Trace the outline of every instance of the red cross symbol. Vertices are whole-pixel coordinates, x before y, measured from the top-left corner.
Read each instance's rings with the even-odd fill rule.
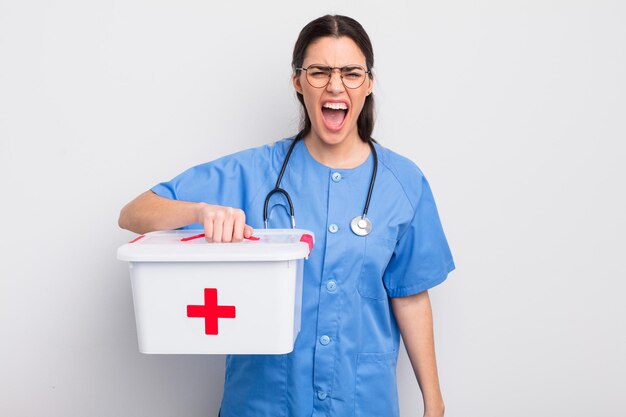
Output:
[[[205,334],[210,335],[218,335],[218,318],[235,318],[236,314],[235,310],[235,306],[219,306],[217,303],[217,288],[204,288],[204,305],[187,305],[187,317],[194,318],[205,318]]]

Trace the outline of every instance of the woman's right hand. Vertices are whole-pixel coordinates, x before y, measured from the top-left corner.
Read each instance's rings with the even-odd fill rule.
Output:
[[[120,227],[141,234],[158,230],[172,230],[195,223],[202,224],[206,240],[210,242],[238,242],[253,235],[253,228],[245,224],[245,213],[239,209],[203,203],[189,202],[169,199],[157,195],[150,190],[143,193],[129,203],[121,210],[118,222]]]
[[[243,210],[235,208],[208,204],[200,203],[197,222],[203,225],[205,235],[205,239],[209,242],[240,242],[245,238],[249,238],[253,233],[253,228],[245,224],[245,214]]]

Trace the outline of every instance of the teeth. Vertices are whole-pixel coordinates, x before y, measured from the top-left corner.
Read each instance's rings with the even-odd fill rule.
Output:
[[[326,108],[338,110],[347,110],[347,105],[344,103],[333,103],[330,102],[322,104],[325,109]]]

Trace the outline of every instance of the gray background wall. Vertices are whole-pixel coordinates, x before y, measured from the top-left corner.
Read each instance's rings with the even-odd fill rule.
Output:
[[[136,194],[190,166],[244,148],[263,144],[296,133],[298,108],[290,83],[290,52],[301,26],[327,12],[351,15],[361,21],[373,40],[376,53],[378,120],[375,135],[381,143],[415,160],[430,179],[458,268],[443,285],[432,290],[439,369],[448,416],[624,416],[622,396],[626,390],[625,222],[626,56],[626,3],[619,1],[388,1],[248,2],[154,1],[0,1],[0,176],[2,183],[0,261],[0,414],[8,416],[216,416],[222,389],[223,356],[147,356],[138,354],[127,265],[115,259],[115,249],[133,235],[116,227],[119,209]],[[403,415],[421,415],[421,397],[404,352],[397,369]],[[253,75],[256,66],[261,66],[263,77]]]

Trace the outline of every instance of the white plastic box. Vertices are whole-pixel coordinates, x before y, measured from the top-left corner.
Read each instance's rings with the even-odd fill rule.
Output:
[[[141,236],[118,249],[117,258],[129,262],[138,338],[140,352],[166,354],[279,354],[291,352],[300,327],[303,263],[313,246],[313,234],[309,231],[294,229],[255,229],[254,240],[245,240],[240,243],[207,243],[200,230],[155,232]]]

